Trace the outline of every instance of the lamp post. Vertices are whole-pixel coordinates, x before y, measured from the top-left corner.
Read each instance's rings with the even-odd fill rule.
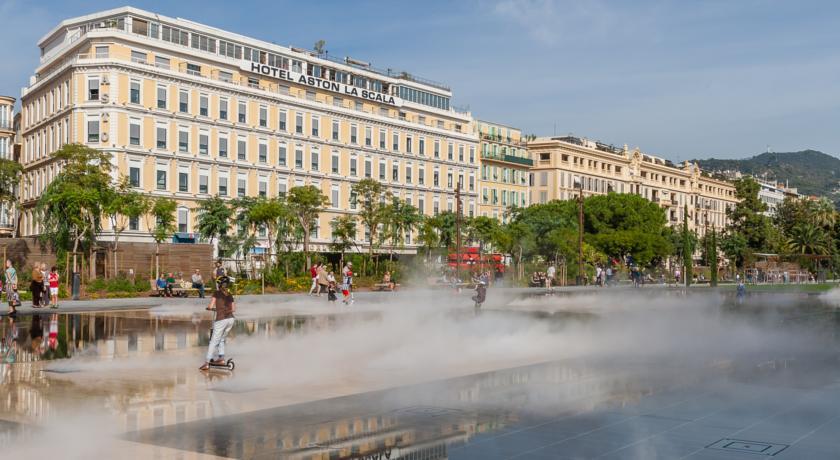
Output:
[[[584,204],[583,195],[583,183],[581,178],[576,184],[579,192],[578,197],[578,265],[578,274],[577,285],[584,285],[586,281],[583,262],[583,229],[584,219],[583,202]]]
[[[457,276],[460,280],[461,270],[461,248],[462,244],[461,237],[461,185],[459,180],[455,188],[456,209],[456,270]]]

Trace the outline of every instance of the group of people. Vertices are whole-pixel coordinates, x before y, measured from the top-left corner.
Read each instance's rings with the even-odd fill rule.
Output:
[[[183,273],[178,272],[178,278],[171,272],[164,275],[163,272],[156,281],[156,288],[166,297],[172,297],[174,294],[174,288],[183,284]],[[190,279],[191,287],[197,290],[199,298],[205,298],[206,284],[200,269],[195,269]],[[226,275],[226,271],[220,262],[217,262],[214,270],[215,278],[219,278]]]
[[[48,272],[45,263],[35,263],[32,270],[30,284],[29,288],[32,295],[32,308],[43,308],[45,307],[58,308],[59,273],[56,266],[52,266]],[[1,290],[5,293],[9,309],[8,313],[11,317],[17,314],[17,307],[21,305],[17,270],[15,269],[11,260],[5,260],[4,282]]]
[[[337,293],[340,288],[343,297],[342,301],[345,305],[349,305],[354,302],[353,293],[353,279],[354,275],[352,270],[353,264],[348,261],[342,269],[342,283],[339,285],[333,271],[328,271],[327,265],[321,262],[314,263],[310,269],[310,275],[312,282],[309,295],[319,297],[326,292],[329,303],[337,301]]]

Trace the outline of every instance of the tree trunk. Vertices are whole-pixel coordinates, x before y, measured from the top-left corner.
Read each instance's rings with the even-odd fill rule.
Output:
[[[309,226],[301,226],[304,232],[303,239],[303,250],[305,258],[306,263],[304,269],[306,272],[312,265],[308,249],[310,233],[309,232]]]
[[[158,279],[160,276],[159,255],[159,253],[160,243],[156,241],[155,252],[155,279]]]

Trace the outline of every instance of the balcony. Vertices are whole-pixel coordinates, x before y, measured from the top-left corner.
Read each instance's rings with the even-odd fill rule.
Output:
[[[493,135],[486,133],[480,133],[481,140],[498,143],[522,148],[526,147],[526,143],[520,140],[518,141],[506,136],[504,137],[500,135]]]
[[[533,160],[529,158],[520,157],[507,154],[500,154],[482,153],[480,158],[512,163],[532,167],[533,165]]]
[[[6,120],[0,120],[0,130],[8,131],[12,131],[13,130],[13,126],[11,122]]]

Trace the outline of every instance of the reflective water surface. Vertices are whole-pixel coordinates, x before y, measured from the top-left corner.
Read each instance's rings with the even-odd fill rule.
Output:
[[[742,305],[720,296],[665,296],[655,301],[645,296],[625,293],[577,297],[509,297],[479,313],[456,302],[430,307],[428,298],[380,309],[378,300],[370,310],[287,316],[257,313],[237,321],[230,341],[238,366],[234,373],[195,371],[208,341],[209,318],[199,310],[62,314],[50,313],[3,320],[0,377],[0,445],[6,452],[40,453],[45,441],[96,435],[114,439],[91,451],[88,446],[67,444],[80,457],[112,448],[138,458],[444,459],[535,458],[755,458],[754,448],[778,458],[837,458],[836,432],[840,432],[840,315],[830,299],[804,296],[754,296]]]

